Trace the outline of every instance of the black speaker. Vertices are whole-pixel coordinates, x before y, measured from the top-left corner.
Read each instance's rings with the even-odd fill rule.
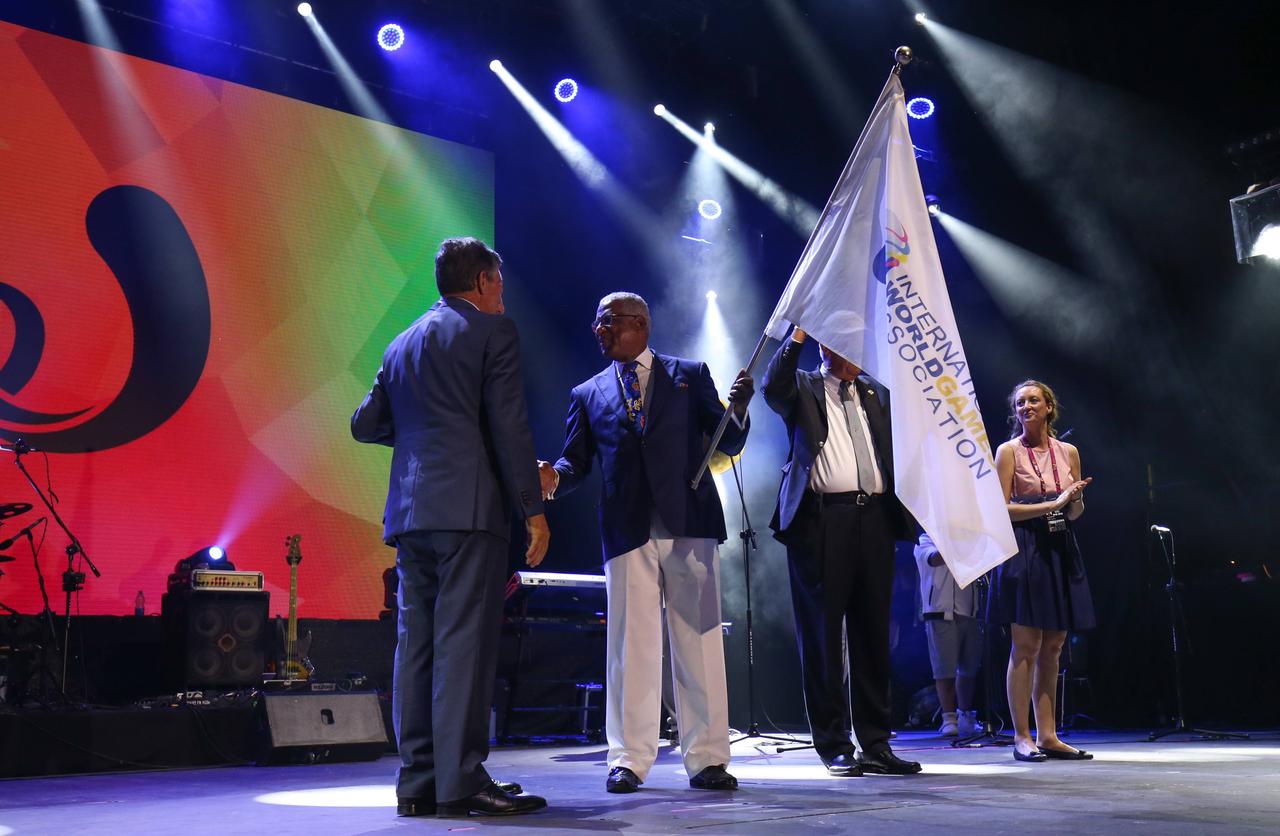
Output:
[[[388,749],[388,742],[377,694],[372,692],[303,692],[263,693],[255,760],[260,765],[301,764],[376,760]]]
[[[164,679],[170,689],[185,690],[197,688],[241,687],[261,684],[271,640],[268,616],[269,593],[264,591],[181,590],[164,594],[162,600]]]

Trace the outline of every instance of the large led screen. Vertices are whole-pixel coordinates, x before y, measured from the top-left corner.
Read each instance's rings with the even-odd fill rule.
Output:
[[[139,590],[154,613],[176,561],[208,545],[222,545],[237,569],[265,571],[274,614],[287,611],[289,581],[284,538],[300,533],[299,612],[306,617],[375,617],[383,604],[381,574],[395,556],[379,539],[390,451],[351,441],[348,418],[372,381],[385,343],[434,302],[433,255],[441,238],[464,234],[493,241],[493,160],[487,152],[0,22],[0,437],[48,452],[23,455],[23,463],[102,572],[79,594],[79,613],[131,613]],[[21,537],[3,551],[0,601],[24,613],[43,608],[29,542]],[[8,452],[0,452],[0,507],[30,502],[32,510],[0,519],[0,542],[47,513]],[[33,531],[51,604],[61,613],[67,537],[53,525]]]

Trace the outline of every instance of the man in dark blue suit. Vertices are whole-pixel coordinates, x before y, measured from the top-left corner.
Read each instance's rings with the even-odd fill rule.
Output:
[[[613,293],[602,299],[592,326],[602,352],[611,362],[603,371],[572,389],[563,453],[554,466],[541,461],[542,487],[548,498],[578,488],[598,459],[603,477],[600,516],[608,600],[606,723],[610,772],[605,786],[609,792],[634,792],[644,780],[657,754],[662,680],[662,607],[665,602],[682,755],[692,788],[733,790],[738,782],[725,770],[730,757],[717,550],[727,535],[718,493],[709,475],[695,489],[690,486],[724,410],[706,364],[654,353],[648,346],[650,319],[647,303],[634,293]],[[749,429],[745,413],[754,388],[744,369],[729,392],[735,415],[717,448],[729,456],[741,452]]]
[[[832,775],[913,774],[921,770],[920,764],[898,758],[890,748],[890,606],[893,582],[895,539],[914,539],[916,524],[894,494],[893,452],[888,390],[840,355],[821,345],[822,367],[812,371],[797,368],[806,334],[797,328],[773,357],[764,376],[763,391],[767,404],[784,418],[791,446],[771,527],[787,549],[793,605],[807,712],[815,749]],[[861,749],[855,753],[851,730]]]
[[[523,517],[528,535],[527,564],[538,566],[549,542],[527,413],[515,323],[503,316],[501,258],[474,237],[444,240],[436,257],[436,282],[442,298],[387,347],[373,387],[351,418],[354,439],[393,447],[389,488],[384,517],[384,541],[397,548],[399,618],[393,693],[393,716],[401,762],[397,783],[398,815],[509,815],[542,809],[546,800],[533,795],[514,795],[493,782],[482,764],[488,756],[488,725],[496,668],[511,516]]]

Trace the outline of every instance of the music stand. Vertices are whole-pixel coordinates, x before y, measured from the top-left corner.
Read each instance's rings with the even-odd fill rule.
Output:
[[[1175,715],[1173,728],[1150,732],[1148,742],[1156,741],[1175,734],[1192,734],[1207,740],[1249,739],[1249,735],[1244,733],[1214,731],[1187,726],[1182,684],[1181,647],[1178,624],[1182,616],[1180,596],[1180,586],[1176,578],[1176,554],[1172,531],[1167,527],[1153,524],[1150,530],[1160,544],[1169,574],[1165,587],[1168,599],[1170,620],[1170,633],[1174,665]]]

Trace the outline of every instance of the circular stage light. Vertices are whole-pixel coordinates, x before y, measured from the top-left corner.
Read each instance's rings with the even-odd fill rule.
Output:
[[[660,117],[666,114],[667,110],[663,104],[656,104],[653,109],[654,114]]]
[[[307,2],[302,2],[296,7],[297,11],[302,17],[312,17],[313,11],[311,4]]]
[[[713,122],[708,121],[704,126],[704,132],[709,134],[715,132],[716,128]]]
[[[908,101],[906,107],[908,115],[915,119],[926,119],[931,117],[934,113],[936,109],[934,103],[930,99],[923,97],[915,97]]]
[[[928,16],[924,13],[915,13],[914,18],[915,22],[922,25],[926,22]]]
[[[225,555],[225,551],[219,546],[212,546],[207,549],[210,560],[215,561],[221,561]]]
[[[703,199],[698,205],[698,212],[704,219],[713,220],[719,218],[722,213],[722,208],[720,204],[713,199]]]
[[[488,64],[491,71],[497,72],[503,68],[502,62],[498,59],[494,59]]]
[[[941,214],[941,210],[939,199],[934,195],[930,194],[925,196],[927,210],[930,215],[935,217]]]
[[[395,23],[389,23],[384,25],[378,30],[377,37],[377,43],[384,50],[389,52],[397,50],[404,44],[405,38],[405,34],[403,28],[399,25]]]
[[[564,78],[555,85],[553,92],[556,99],[562,103],[568,103],[575,99],[579,91],[579,87],[577,82],[571,78]]]
[[[718,295],[715,290],[710,290],[706,292],[705,297],[708,302],[716,302]]]

